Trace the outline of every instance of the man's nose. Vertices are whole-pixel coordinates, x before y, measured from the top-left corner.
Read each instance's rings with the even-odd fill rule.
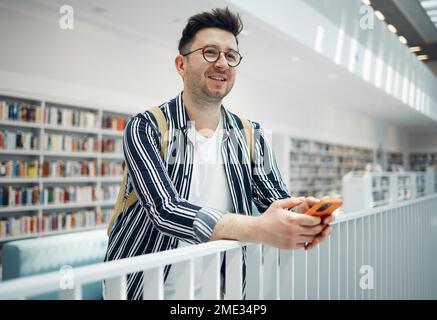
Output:
[[[224,53],[222,52],[220,52],[219,59],[218,59],[215,64],[217,68],[218,67],[222,69],[229,69],[229,66]]]

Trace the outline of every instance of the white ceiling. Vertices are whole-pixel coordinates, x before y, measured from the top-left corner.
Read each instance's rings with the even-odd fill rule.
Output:
[[[436,123],[344,69],[287,36],[279,32],[255,17],[240,10],[248,35],[240,35],[240,50],[244,58],[239,71],[241,76],[259,84],[273,85],[283,89],[283,99],[296,106],[332,107],[356,112],[376,118],[389,123],[405,127],[435,128]],[[74,8],[75,17],[102,27],[115,35],[137,42],[144,42],[151,50],[162,49],[176,51],[179,37],[188,17],[195,13],[217,7],[231,6],[224,0],[128,0],[124,1],[112,0],[71,0],[67,2]],[[34,4],[38,4],[56,10],[66,2],[62,0],[25,0]]]

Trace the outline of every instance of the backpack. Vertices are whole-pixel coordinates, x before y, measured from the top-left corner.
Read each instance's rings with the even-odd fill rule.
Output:
[[[137,200],[137,196],[134,190],[130,192],[126,199],[124,197],[126,189],[127,172],[126,171],[125,162],[124,160],[122,165],[123,169],[123,176],[120,189],[116,201],[115,206],[108,224],[107,234],[109,236],[112,230],[114,223],[120,214],[122,214],[125,208],[127,208],[134,204]],[[164,161],[167,151],[168,141],[165,137],[168,133],[168,125],[166,121],[165,117],[163,113],[159,107],[151,107],[148,111],[152,113],[156,120],[158,124],[158,128],[162,138],[161,147],[161,157]],[[247,140],[250,148],[250,160],[252,163],[254,152],[253,131],[253,127],[247,119],[240,119],[242,121],[245,131],[246,139]]]

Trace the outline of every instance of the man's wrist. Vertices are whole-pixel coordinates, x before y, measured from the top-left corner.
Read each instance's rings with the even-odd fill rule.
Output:
[[[260,236],[259,217],[248,216],[240,214],[231,213],[227,213],[218,221],[215,227],[212,235],[210,240],[218,240],[223,239],[232,240],[236,240],[244,242],[261,242]]]

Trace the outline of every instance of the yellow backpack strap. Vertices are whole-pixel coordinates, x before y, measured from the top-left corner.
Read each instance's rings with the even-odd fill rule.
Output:
[[[154,107],[150,109],[147,111],[151,112],[154,116],[158,124],[158,128],[161,135],[161,156],[164,162],[168,144],[168,127],[167,122],[163,113],[159,107]]]
[[[124,197],[126,190],[126,186],[127,174],[125,166],[125,160],[122,164],[123,170],[123,176],[121,186],[117,197],[115,206],[109,222],[107,231],[108,237],[112,230],[114,224],[119,215],[122,214],[125,208],[128,208],[132,205],[137,201],[137,196],[134,190],[131,191],[126,199]],[[160,132],[161,136],[161,156],[164,162],[168,144],[168,129],[167,122],[163,113],[158,107],[153,107],[148,110],[153,114],[158,124],[158,128]]]
[[[242,122],[245,130],[246,140],[248,142],[250,153],[250,159],[252,163],[254,156],[254,141],[253,128],[249,120],[245,119],[241,119]]]

